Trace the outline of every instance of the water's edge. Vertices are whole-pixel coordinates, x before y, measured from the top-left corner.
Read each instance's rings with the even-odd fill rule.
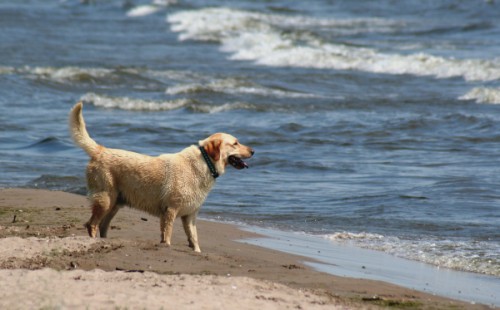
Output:
[[[251,226],[240,225],[239,227],[243,230],[259,234],[266,237],[245,239],[238,241],[309,258],[315,261],[304,261],[305,264],[319,271],[339,276],[383,281],[404,287],[441,296],[473,303],[479,303],[494,306],[500,306],[500,299],[497,293],[500,292],[500,278],[486,275],[457,271],[445,268],[440,268],[427,264],[396,257],[382,252],[359,248],[349,245],[336,243],[319,237],[301,233],[287,232]]]

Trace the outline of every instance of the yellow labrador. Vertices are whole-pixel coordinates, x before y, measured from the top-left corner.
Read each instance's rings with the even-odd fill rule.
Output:
[[[237,169],[248,167],[243,160],[251,157],[255,152],[251,148],[242,144],[234,137],[225,133],[217,133],[199,142],[198,146],[192,145],[175,154],[163,154],[157,157],[153,157],[124,150],[107,148],[96,143],[88,134],[82,114],[82,102],[75,104],[70,113],[69,124],[72,138],[90,157],[86,172],[89,196],[92,206],[92,216],[85,225],[91,237],[96,237],[98,228],[102,238],[106,237],[109,224],[120,208],[125,205],[147,212],[160,218],[161,234],[161,242],[170,245],[173,225],[175,219],[180,216],[190,245],[196,252],[200,252],[196,226],[196,216],[218,176],[223,174],[228,164]]]

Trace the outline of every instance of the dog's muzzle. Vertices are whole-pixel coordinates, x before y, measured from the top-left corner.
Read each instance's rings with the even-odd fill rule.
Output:
[[[240,158],[236,156],[232,155],[233,156],[229,156],[228,161],[230,165],[239,170],[244,168],[248,168],[248,165]]]
[[[241,158],[235,155],[232,155],[228,157],[228,163],[235,168],[239,170],[243,169],[244,168],[249,168],[248,164]],[[254,155],[255,152],[252,149],[250,152],[251,155],[247,158],[249,158]]]

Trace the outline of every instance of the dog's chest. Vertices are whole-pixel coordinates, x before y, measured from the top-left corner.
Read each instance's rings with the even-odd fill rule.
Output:
[[[192,150],[186,149],[184,156],[161,156],[165,161],[166,174],[164,186],[164,196],[167,202],[167,208],[176,208],[178,217],[192,214],[198,212],[213,186],[215,182],[212,176],[204,172],[207,168],[201,164],[205,162],[200,163],[199,156],[195,156],[190,154]],[[198,151],[195,147],[193,152]]]
[[[194,186],[182,194],[178,198],[176,202],[178,208],[179,208],[178,212],[178,216],[183,216],[193,214],[198,212],[208,195],[210,191],[212,186],[206,185],[204,186]]]

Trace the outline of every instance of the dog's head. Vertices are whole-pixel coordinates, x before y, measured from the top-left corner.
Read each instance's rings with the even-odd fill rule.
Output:
[[[237,169],[249,168],[248,167],[244,160],[250,158],[254,153],[253,149],[240,143],[237,138],[225,133],[217,133],[212,135],[204,140],[199,141],[199,145],[203,147],[214,163],[217,169],[220,174],[224,173],[225,168],[228,164]]]

